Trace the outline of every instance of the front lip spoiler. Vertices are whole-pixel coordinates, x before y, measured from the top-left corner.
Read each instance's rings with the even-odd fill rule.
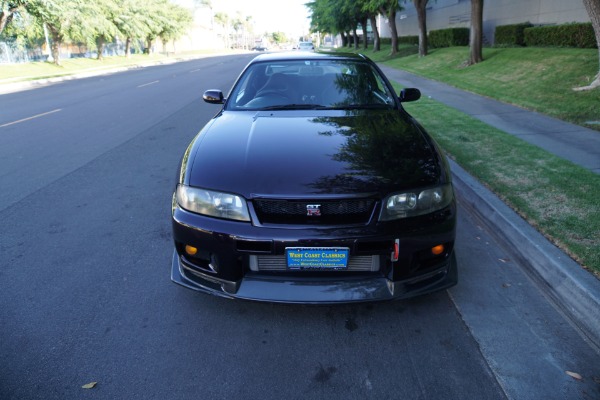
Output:
[[[434,292],[454,286],[457,282],[457,267],[454,253],[443,267],[433,272],[403,281],[391,281],[385,277],[373,278],[346,278],[338,280],[290,279],[283,277],[259,277],[248,274],[242,280],[235,282],[228,281],[184,267],[176,251],[174,251],[173,256],[171,276],[172,281],[190,289],[232,299],[242,299],[263,302],[313,304],[344,303],[379,301],[403,299]]]

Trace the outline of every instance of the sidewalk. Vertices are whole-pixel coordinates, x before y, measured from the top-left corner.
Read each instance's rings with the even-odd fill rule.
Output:
[[[421,77],[416,75],[379,64],[379,66],[389,79],[397,82],[406,87],[415,87],[421,90],[422,94],[456,109],[500,130],[518,137],[545,150],[594,172],[600,174],[600,132],[589,129],[494,100],[489,98],[460,90],[446,84]]]
[[[457,197],[461,205],[479,218],[486,228],[525,270],[547,296],[596,348],[600,351],[600,281],[551,243],[491,192],[454,162],[450,161]],[[584,128],[471,93],[403,71],[379,65],[388,78],[406,87],[415,87],[421,90],[422,94],[480,120],[485,123],[522,139],[594,172],[600,174],[600,132]]]

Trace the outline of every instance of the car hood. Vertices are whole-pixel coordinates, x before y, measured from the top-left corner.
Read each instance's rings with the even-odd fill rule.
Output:
[[[182,180],[188,185],[239,194],[247,198],[276,196],[281,197],[324,196],[381,194],[413,187],[427,186],[439,182],[441,165],[430,140],[408,116],[397,110],[364,111],[324,111],[315,116],[315,111],[271,111],[267,112],[227,111],[220,113],[201,131],[190,147],[184,161]]]

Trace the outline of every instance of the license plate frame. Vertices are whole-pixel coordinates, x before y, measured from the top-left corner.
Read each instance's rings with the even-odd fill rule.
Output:
[[[313,270],[345,270],[348,268],[349,248],[345,247],[289,247],[285,249],[287,268],[291,270],[302,270],[306,269]]]

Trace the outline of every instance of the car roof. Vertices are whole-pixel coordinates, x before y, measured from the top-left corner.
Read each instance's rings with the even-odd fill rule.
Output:
[[[292,51],[288,52],[281,52],[262,54],[254,58],[251,62],[251,64],[256,62],[275,61],[314,60],[344,60],[365,61],[369,60],[367,57],[361,54],[337,52],[336,53],[326,52],[305,52]]]

